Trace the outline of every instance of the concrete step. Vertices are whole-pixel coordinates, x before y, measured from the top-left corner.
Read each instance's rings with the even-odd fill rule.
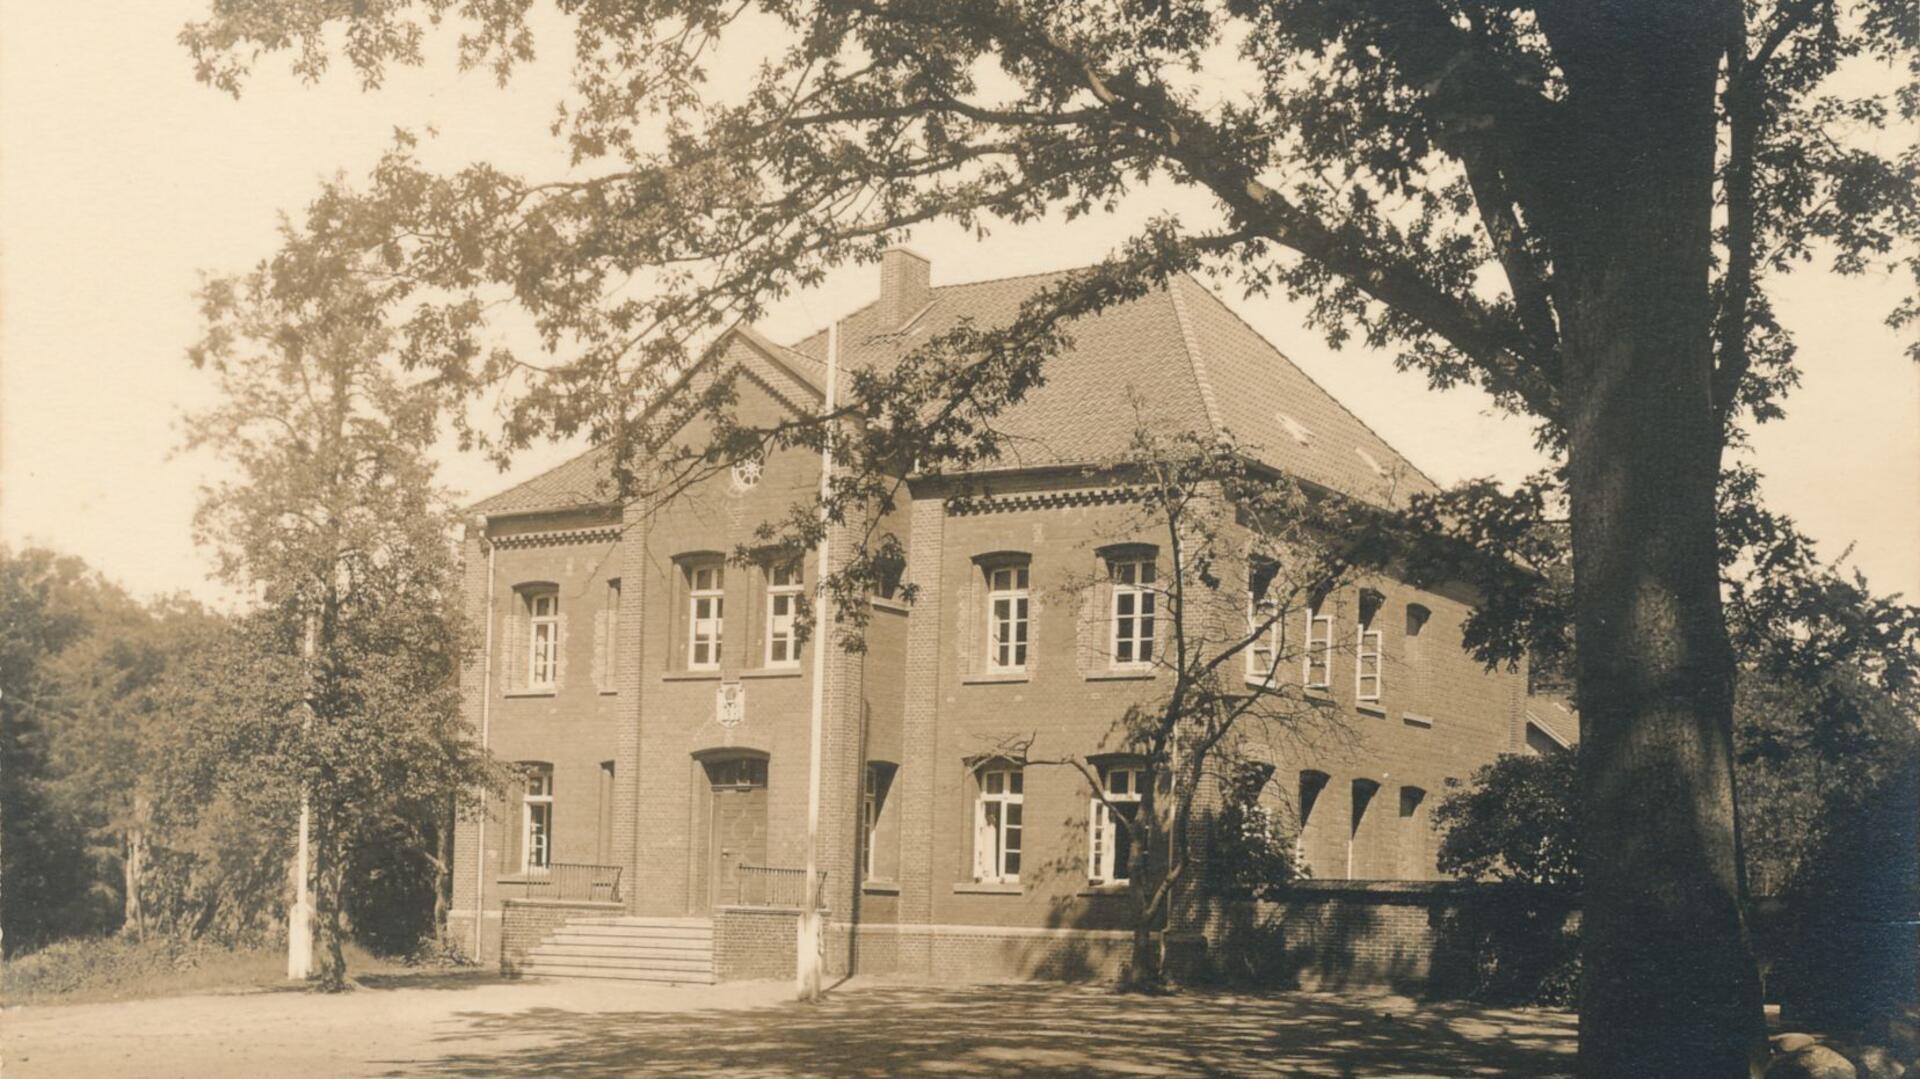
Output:
[[[709,941],[713,938],[711,927],[682,927],[603,925],[570,923],[555,930],[581,937],[613,940],[638,939]]]
[[[620,949],[633,948],[647,948],[685,952],[689,951],[710,952],[714,946],[710,938],[691,938],[640,936],[621,937],[586,934],[562,930],[548,936],[542,943],[562,943],[584,947],[600,947]]]
[[[658,928],[676,928],[701,929],[711,932],[712,920],[707,918],[610,915],[592,915],[572,918],[566,923],[571,926],[599,926],[610,925]]]
[[[670,984],[715,984],[715,979],[711,970],[697,971],[658,971],[641,969],[597,967],[554,963],[539,963],[527,967],[524,972],[527,977],[580,978]]]
[[[666,959],[584,954],[573,952],[559,952],[541,947],[528,956],[530,966],[577,966],[601,968],[712,973],[712,963],[709,957],[693,959]]]
[[[597,938],[571,938],[563,934],[557,934],[541,942],[534,951],[544,951],[556,954],[583,954],[683,960],[697,958],[710,960],[713,953],[711,947],[704,945],[692,946],[684,942],[671,942],[641,941],[616,943]]]

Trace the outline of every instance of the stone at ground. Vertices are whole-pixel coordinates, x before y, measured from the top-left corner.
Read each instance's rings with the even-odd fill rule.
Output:
[[[1858,1074],[1852,1062],[1836,1050],[1820,1045],[1810,1045],[1798,1049],[1775,1059],[1765,1072],[1765,1079],[1858,1079]]]
[[[1904,1063],[1887,1047],[1869,1044],[1853,1054],[1853,1058],[1859,1066],[1860,1079],[1902,1079],[1906,1070]]]
[[[1774,1035],[1770,1040],[1772,1047],[1773,1054],[1777,1056],[1793,1052],[1811,1045],[1817,1044],[1817,1038],[1810,1034],[1798,1032],[1790,1032]]]

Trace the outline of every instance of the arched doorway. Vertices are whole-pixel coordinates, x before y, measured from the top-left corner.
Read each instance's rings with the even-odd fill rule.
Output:
[[[706,908],[736,903],[740,889],[739,872],[741,865],[764,866],[767,860],[767,756],[736,753],[706,757],[700,760],[709,786],[706,867]]]

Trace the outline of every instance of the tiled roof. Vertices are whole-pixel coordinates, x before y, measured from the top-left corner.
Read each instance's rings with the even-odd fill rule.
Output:
[[[472,506],[473,512],[489,516],[498,516],[604,505],[618,497],[612,479],[610,449],[602,447],[590,450],[536,476]]]
[[[1045,383],[993,421],[1005,438],[1001,468],[1108,462],[1122,456],[1131,437],[1136,400],[1145,423],[1173,429],[1229,431],[1262,462],[1313,483],[1381,505],[1436,488],[1429,479],[1237,316],[1200,282],[1182,275],[1165,288],[1065,326],[1073,345],[1049,360],[1044,369]],[[887,368],[921,343],[968,320],[981,328],[1008,324],[1026,299],[1065,275],[1054,273],[935,287],[930,305],[904,328],[879,325],[879,305],[863,307],[840,322],[841,362],[848,367]],[[499,514],[600,503],[612,496],[605,452],[593,451],[474,507],[477,512]],[[825,330],[787,347],[773,344],[747,326],[738,331],[816,394],[824,384]]]

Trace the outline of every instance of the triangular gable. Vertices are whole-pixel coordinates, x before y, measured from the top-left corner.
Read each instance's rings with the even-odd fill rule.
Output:
[[[665,400],[708,373],[716,361],[740,366],[744,374],[774,399],[797,414],[811,410],[823,396],[823,389],[812,381],[813,360],[774,343],[742,321],[722,333],[646,412],[650,414]],[[539,475],[471,505],[469,511],[490,517],[604,507],[617,504],[617,486],[613,478],[611,448],[593,448]]]

